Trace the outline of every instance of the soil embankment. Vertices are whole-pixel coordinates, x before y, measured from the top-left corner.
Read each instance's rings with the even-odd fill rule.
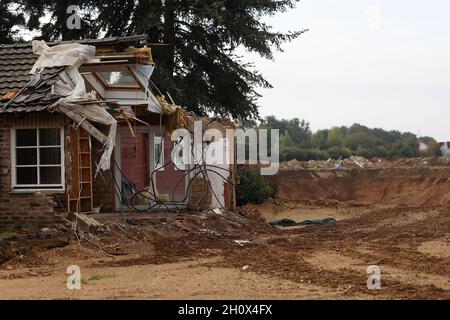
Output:
[[[291,170],[281,171],[270,179],[274,186],[277,198],[283,201],[326,200],[337,200],[341,202],[354,202],[368,204],[395,204],[415,207],[430,206],[450,206],[450,167],[426,168],[412,167],[406,168],[370,169],[366,170]]]

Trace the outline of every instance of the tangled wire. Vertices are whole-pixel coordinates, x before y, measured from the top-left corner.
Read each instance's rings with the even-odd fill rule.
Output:
[[[232,176],[232,171],[226,168],[206,163],[205,158],[205,149],[202,142],[202,159],[196,163],[189,169],[179,168],[175,162],[171,159],[159,167],[154,169],[151,173],[146,188],[139,190],[136,189],[136,184],[124,174],[122,170],[115,160],[113,162],[115,166],[121,174],[122,187],[118,185],[117,181],[114,176],[116,192],[119,193],[122,204],[127,206],[130,211],[135,212],[153,212],[164,208],[168,211],[180,212],[187,202],[193,182],[200,176],[203,178],[203,191],[202,195],[194,205],[195,208],[204,201],[210,191],[223,210],[225,206],[220,200],[211,183],[210,174],[216,174],[231,186],[235,186],[234,182],[229,180],[226,176]],[[187,186],[184,198],[180,200],[168,200],[161,197],[157,191],[156,186],[156,173],[168,166],[173,163],[175,169],[185,172],[172,189],[171,199],[175,199],[175,194],[181,184],[187,177],[191,177]],[[183,136],[175,145],[174,150],[177,150],[178,145],[183,141]],[[158,154],[161,155],[163,144],[159,144]],[[191,148],[191,153],[194,157],[194,148]],[[164,134],[162,140],[167,137]]]

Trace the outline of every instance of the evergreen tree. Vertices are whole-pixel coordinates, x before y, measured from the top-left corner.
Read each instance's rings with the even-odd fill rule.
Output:
[[[0,43],[6,44],[14,42],[14,37],[17,33],[17,29],[15,30],[12,28],[22,26],[25,24],[25,21],[23,13],[19,13],[15,12],[16,5],[13,1],[5,0],[0,1]]]
[[[255,52],[268,59],[272,59],[274,51],[281,50],[281,45],[300,36],[305,30],[283,33],[273,31],[271,26],[265,23],[263,18],[294,8],[297,0],[108,0],[22,0],[20,8],[30,16],[27,27],[39,29],[38,20],[47,13],[51,13],[51,21],[40,28],[43,40],[92,38],[102,36],[125,36],[145,33],[149,35],[150,42],[160,44],[153,47],[154,57],[158,65],[154,77],[159,86],[170,92],[176,103],[199,114],[211,113],[243,119],[255,119],[259,116],[257,100],[260,96],[257,91],[258,87],[270,88],[270,83],[250,64],[245,63],[236,53],[238,48],[251,52]],[[79,14],[82,20],[82,30],[67,30],[66,22],[71,13],[67,13],[68,5],[78,5],[80,9]]]

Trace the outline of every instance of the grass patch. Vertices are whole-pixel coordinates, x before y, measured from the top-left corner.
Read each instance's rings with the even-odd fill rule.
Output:
[[[40,229],[38,227],[36,224],[31,223],[27,223],[22,226],[22,227],[24,231],[30,232],[34,232]]]
[[[0,235],[0,240],[5,240],[13,237],[17,234],[13,232],[5,231],[6,232],[1,232]]]
[[[115,277],[112,275],[95,275],[91,276],[88,280],[89,281],[96,281],[100,280]]]
[[[105,279],[113,278],[115,276],[113,275],[100,275],[96,274],[91,276],[87,279],[81,279],[81,283],[84,285],[90,284],[89,283],[89,282],[102,280]]]

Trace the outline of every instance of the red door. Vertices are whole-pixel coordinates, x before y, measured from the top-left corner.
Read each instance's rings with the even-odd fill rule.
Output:
[[[121,149],[121,167],[123,175],[136,186],[136,191],[140,191],[149,185],[149,142],[148,133],[136,133],[134,138],[130,132],[123,132],[120,139]]]

